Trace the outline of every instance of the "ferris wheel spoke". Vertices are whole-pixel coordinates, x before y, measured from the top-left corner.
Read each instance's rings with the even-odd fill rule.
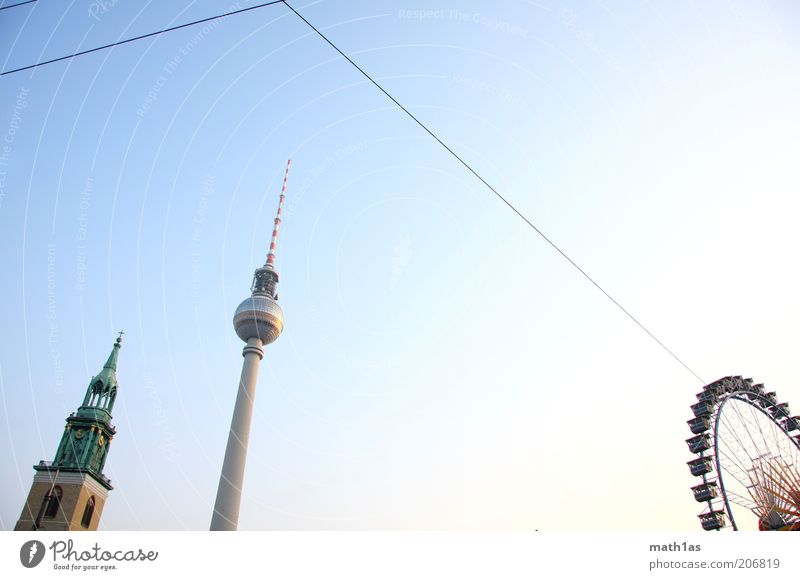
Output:
[[[729,492],[728,497],[729,501],[748,509],[753,509],[757,507],[757,503],[750,497],[739,494],[735,492]]]
[[[730,453],[724,448],[719,448],[720,457],[726,461],[721,461],[723,468],[732,475],[737,483],[746,488],[749,484],[748,465],[745,465],[741,459],[734,454]],[[726,487],[730,487],[728,484]]]
[[[719,451],[726,456],[729,460],[734,462],[737,466],[741,468],[742,473],[746,474],[749,466],[749,455],[747,459],[735,454],[726,452],[726,448],[735,450],[736,446],[732,445],[725,437],[725,432],[717,433],[718,439],[721,438],[726,445],[722,448],[717,444]],[[721,415],[722,422],[733,437],[740,449],[747,449],[747,445],[739,435],[740,429],[734,427],[728,419],[723,415]]]
[[[739,458],[723,449],[720,449],[719,456],[720,454],[720,462],[725,469],[737,475],[737,480],[741,482],[745,481],[747,478],[747,466]]]
[[[753,434],[754,429],[759,429],[755,422],[741,412],[739,400],[732,400],[726,408],[731,408],[733,412],[732,415],[739,420],[739,424],[735,427],[731,427],[731,431],[738,437],[742,437],[738,440],[744,449],[752,449],[757,451],[761,448]]]
[[[761,422],[756,414],[761,412],[756,410],[755,406],[751,403],[744,403],[740,405],[738,401],[733,406],[733,410],[748,427],[744,431],[749,437],[756,452],[760,454],[765,450],[769,448],[768,440],[764,433]],[[749,416],[746,417],[742,412],[741,407],[746,405]],[[760,435],[763,446],[756,440],[756,435]]]
[[[747,444],[743,442],[739,434],[740,428],[739,430],[738,425],[734,425],[733,420],[734,418],[725,414],[720,414],[719,418],[721,422],[726,429],[721,432],[720,431],[716,432],[719,437],[723,437],[725,434],[730,433],[742,449],[747,448]]]
[[[774,418],[778,416],[777,414],[768,422],[772,435],[772,440],[776,445],[778,449],[778,455],[781,456],[781,445],[785,439],[783,430],[779,426]]]
[[[749,483],[747,468],[741,464],[738,460],[721,449],[719,454],[728,460],[723,466],[727,472],[731,474],[737,483],[746,488]],[[730,485],[726,484],[726,490],[730,488]]]

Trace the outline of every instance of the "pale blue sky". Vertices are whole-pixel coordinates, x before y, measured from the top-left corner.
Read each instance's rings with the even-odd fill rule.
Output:
[[[659,348],[410,120],[281,5],[0,78],[0,255],[4,265],[0,381],[3,431],[0,528],[14,527],[39,459],[52,459],[67,415],[79,404],[90,376],[100,370],[119,328],[126,331],[118,375],[122,387],[114,413],[118,433],[105,470],[115,485],[101,523],[103,529],[208,529],[240,369],[242,345],[231,328],[233,309],[247,296],[253,269],[264,262],[285,161],[293,159],[278,258],[286,330],[262,361],[240,524],[241,529],[534,529],[698,529],[685,443],[689,407],[701,385]],[[800,409],[796,353],[800,345],[797,271],[800,41],[793,2],[463,2],[453,5],[320,1],[294,5],[439,135],[708,381],[730,374],[753,375]],[[107,3],[43,1],[0,12],[0,51],[3,71],[229,10],[233,2]]]

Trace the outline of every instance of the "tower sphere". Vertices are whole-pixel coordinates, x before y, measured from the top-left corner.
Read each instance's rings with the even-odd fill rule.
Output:
[[[254,337],[260,338],[264,346],[274,342],[282,332],[284,325],[284,316],[281,307],[273,300],[266,296],[260,295],[254,295],[245,299],[236,309],[233,319],[234,328],[239,338],[245,342]]]

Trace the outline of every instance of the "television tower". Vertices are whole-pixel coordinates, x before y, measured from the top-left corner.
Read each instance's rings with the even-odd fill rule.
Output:
[[[237,531],[249,434],[260,362],[264,354],[263,347],[275,341],[282,332],[284,325],[283,312],[277,302],[278,296],[276,291],[279,275],[274,266],[276,248],[291,159],[287,164],[271,241],[266,263],[255,271],[251,289],[252,294],[239,305],[234,314],[233,323],[238,337],[246,343],[243,352],[244,361],[216,498],[215,505],[210,527],[211,531]]]

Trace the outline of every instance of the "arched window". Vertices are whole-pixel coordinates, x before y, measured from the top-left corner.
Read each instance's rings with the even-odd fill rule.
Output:
[[[86,505],[81,522],[81,526],[85,528],[89,527],[91,522],[94,510],[95,502],[94,495],[87,500]]]
[[[61,503],[61,499],[63,494],[62,490],[60,486],[55,486],[52,491],[52,494],[50,499],[45,513],[45,517],[50,518],[54,518],[58,513]]]
[[[103,388],[103,383],[100,381],[96,381],[92,387],[91,393],[91,397],[88,403],[89,406],[98,406],[98,400],[102,394]]]

